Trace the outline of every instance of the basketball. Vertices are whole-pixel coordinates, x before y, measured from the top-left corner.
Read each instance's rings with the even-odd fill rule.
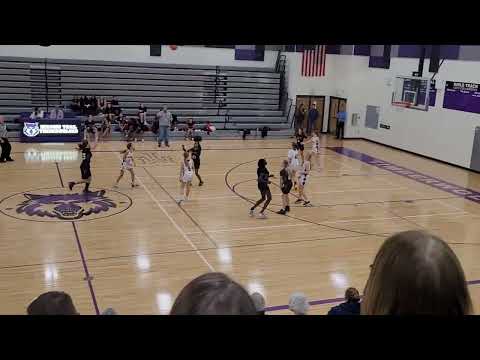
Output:
[[[170,49],[174,51],[177,50],[177,45],[169,45]]]

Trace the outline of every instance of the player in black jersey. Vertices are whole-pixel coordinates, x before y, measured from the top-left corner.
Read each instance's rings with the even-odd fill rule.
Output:
[[[192,148],[188,150],[187,151],[183,145],[182,144],[182,148],[184,152],[189,152],[191,153],[191,157],[193,161],[195,174],[199,181],[199,186],[202,186],[204,183],[200,175],[199,176],[200,162],[200,158],[202,149],[200,143],[202,141],[202,137],[200,136],[195,136],[194,139],[194,144]]]
[[[297,143],[297,148],[299,151],[302,162],[303,165],[304,159],[304,142],[307,137],[304,132],[303,128],[299,128],[296,134],[295,135]]]
[[[257,179],[258,187],[261,195],[261,199],[256,202],[254,206],[250,210],[250,216],[254,217],[254,211],[256,207],[257,207],[265,201],[262,210],[260,211],[259,218],[265,219],[267,215],[263,214],[266,209],[272,198],[271,192],[268,185],[272,182],[268,181],[270,177],[273,177],[273,175],[270,175],[268,169],[266,168],[267,162],[265,159],[258,159]]]
[[[91,145],[87,139],[83,140],[81,144],[78,145],[78,150],[82,152],[82,161],[80,166],[81,176],[81,180],[76,182],[69,182],[68,185],[70,190],[73,190],[73,187],[78,184],[85,184],[84,193],[88,193],[92,177],[90,166],[91,158],[92,158],[92,154],[91,150],[95,148],[97,144],[98,140],[98,131],[95,136],[95,142]]]
[[[291,170],[289,168],[289,164],[288,160],[284,160],[282,163],[283,168],[280,172],[280,186],[282,193],[282,200],[283,208],[276,213],[284,215],[290,211],[289,200],[289,194],[293,186]]]

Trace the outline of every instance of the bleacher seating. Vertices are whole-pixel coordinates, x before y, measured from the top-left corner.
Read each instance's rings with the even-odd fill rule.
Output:
[[[24,112],[29,112],[36,106],[46,109],[45,97],[46,87],[44,70],[42,75],[41,67],[47,68],[50,105],[69,105],[74,96],[93,96],[110,98],[116,96],[124,113],[128,115],[136,115],[139,104],[143,103],[148,109],[148,120],[152,121],[156,112],[165,104],[172,113],[176,114],[180,124],[192,116],[199,127],[208,120],[219,129],[251,129],[267,126],[271,129],[289,129],[290,125],[285,114],[280,108],[280,75],[273,69],[242,67],[225,67],[167,64],[137,63],[101,61],[46,59],[24,58],[0,57],[0,114],[6,115],[8,130],[19,130],[19,125],[10,122]],[[221,99],[224,106],[218,107]]]

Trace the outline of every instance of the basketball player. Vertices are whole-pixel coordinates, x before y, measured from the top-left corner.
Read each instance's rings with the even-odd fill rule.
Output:
[[[294,187],[296,191],[297,189],[297,170],[299,169],[300,163],[299,164],[297,145],[296,143],[292,143],[292,147],[288,152],[288,158],[289,168],[294,183]]]
[[[276,213],[284,215],[290,211],[289,200],[289,194],[291,189],[293,185],[291,178],[291,172],[289,169],[289,164],[287,160],[283,160],[282,165],[282,169],[280,172],[280,186],[282,193],[282,200],[283,208]]]
[[[193,174],[194,170],[193,169],[194,165],[192,160],[191,160],[188,152],[183,152],[183,160],[181,164],[179,178],[181,185],[181,190],[180,199],[176,202],[180,205],[183,201],[187,201],[190,194],[191,184],[193,178]]]
[[[71,192],[74,186],[78,184],[85,184],[84,193],[88,193],[90,184],[92,179],[91,168],[90,170],[90,165],[92,154],[91,150],[95,148],[98,142],[98,132],[95,132],[95,142],[91,145],[88,140],[84,139],[81,144],[78,145],[78,150],[82,152],[82,161],[80,166],[81,176],[81,180],[76,182],[69,182],[68,185]]]
[[[313,153],[309,152],[306,157],[306,159],[302,166],[300,171],[299,172],[299,199],[294,203],[296,204],[300,204],[303,200],[303,205],[306,207],[311,206],[310,202],[307,197],[305,193],[305,188],[311,168],[311,162],[312,154]]]
[[[253,217],[255,208],[264,202],[265,202],[259,214],[259,219],[265,219],[267,218],[264,212],[269,204],[272,198],[271,192],[268,185],[272,182],[268,181],[270,177],[273,177],[273,175],[270,175],[268,169],[266,168],[267,162],[265,159],[258,159],[257,179],[257,183],[259,191],[260,191],[261,197],[250,210],[250,216]]]
[[[136,164],[133,155],[134,148],[132,144],[133,143],[128,143],[126,149],[122,151],[123,157],[121,167],[120,174],[115,183],[114,188],[118,188],[118,184],[119,182],[122,178],[124,174],[125,170],[129,171],[131,175],[131,187],[133,188],[139,185],[135,183],[135,176],[134,171],[133,169]]]
[[[199,175],[200,163],[200,158],[202,149],[200,143],[202,140],[201,136],[195,136],[194,139],[194,144],[192,148],[187,151],[183,145],[182,146],[183,151],[191,154],[191,157],[193,161],[195,174],[199,181],[199,186],[201,186],[205,183],[202,180],[201,176]]]
[[[304,161],[304,141],[307,137],[304,132],[303,128],[299,128],[296,134],[297,148],[300,154],[300,157],[302,161],[302,164]]]

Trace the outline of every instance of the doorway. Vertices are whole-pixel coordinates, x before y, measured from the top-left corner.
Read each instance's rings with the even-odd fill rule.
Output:
[[[346,110],[347,99],[343,98],[335,97],[330,97],[329,112],[328,127],[327,132],[330,134],[335,134],[336,130],[337,118],[337,113],[338,113],[340,109]]]
[[[308,111],[311,107],[313,103],[316,103],[316,107],[319,113],[319,115],[315,122],[314,126],[314,130],[317,131],[317,130],[321,132],[323,128],[324,114],[325,100],[325,96],[298,95],[296,98],[296,110],[298,110],[303,103],[304,108],[306,111],[301,126],[305,129],[307,129],[308,115]]]

